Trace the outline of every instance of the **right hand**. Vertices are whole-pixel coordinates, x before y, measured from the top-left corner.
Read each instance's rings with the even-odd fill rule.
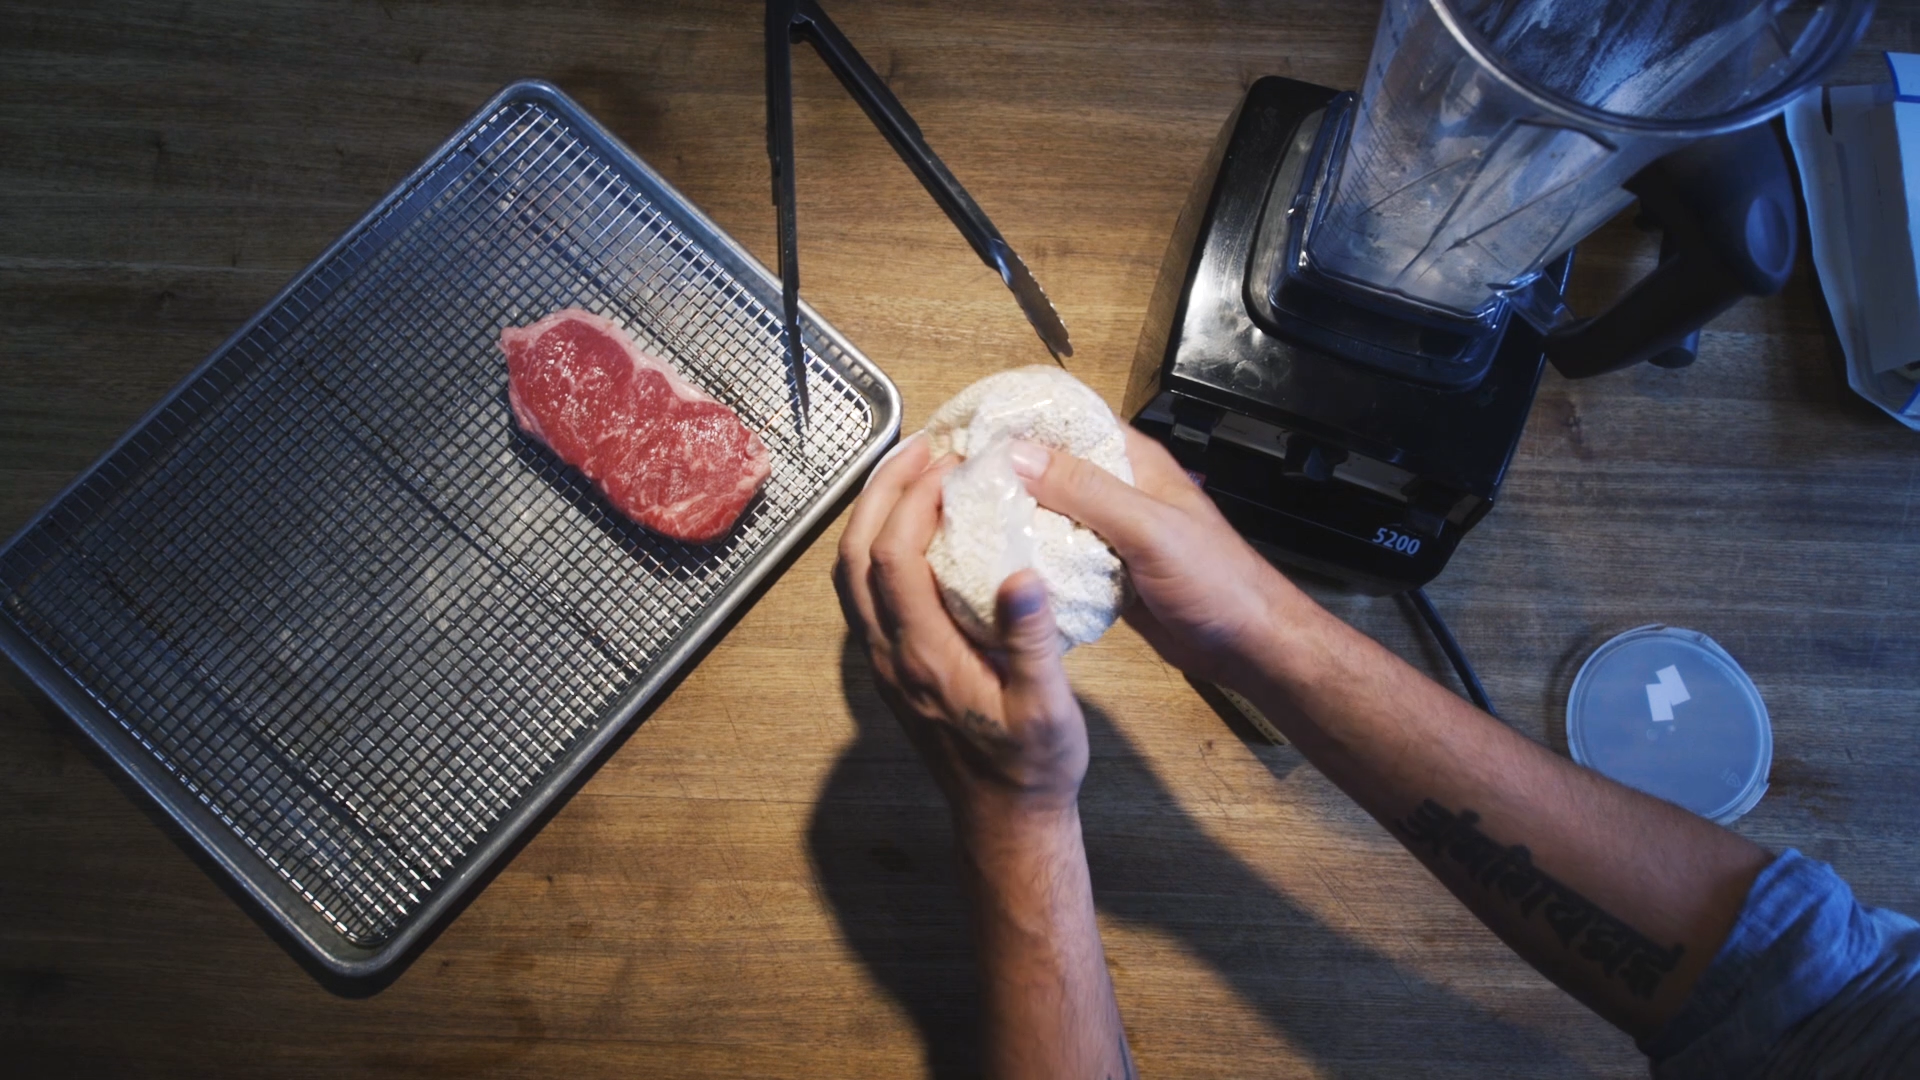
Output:
[[[1290,610],[1311,602],[1247,544],[1160,444],[1127,426],[1127,452],[1136,480],[1131,486],[1090,462],[1025,441],[1014,444],[1014,466],[1039,504],[1075,520],[1101,536],[1125,562],[1140,601],[1126,616],[1161,656],[1184,671],[1214,682],[1236,687],[1245,683],[1254,654],[1285,625]]]
[[[991,658],[967,640],[946,610],[925,553],[939,523],[944,478],[953,462],[929,462],[928,439],[915,435],[877,469],[853,507],[841,539],[834,579],[848,623],[866,649],[879,689],[947,794],[968,846],[1018,836],[1032,839],[1034,826],[1058,841],[1060,827],[1074,814],[1089,755],[1084,718],[1061,663],[1061,643],[1043,582],[1029,569],[1003,581],[997,600],[1002,649]]]

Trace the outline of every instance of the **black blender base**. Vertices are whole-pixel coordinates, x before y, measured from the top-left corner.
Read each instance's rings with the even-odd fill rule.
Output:
[[[1185,469],[1204,488],[1231,525],[1270,560],[1299,568],[1365,593],[1384,596],[1422,586],[1439,574],[1456,547],[1465,527],[1437,527],[1431,517],[1418,524],[1410,523],[1412,506],[1394,498],[1343,491],[1340,479],[1316,479],[1303,473],[1289,472],[1283,459],[1216,437],[1203,446],[1173,434],[1174,425],[1161,416],[1161,406],[1187,404],[1178,398],[1158,402],[1132,421],[1137,428],[1170,448]]]
[[[1190,207],[1162,272],[1183,284],[1166,330],[1166,348],[1143,347],[1143,358],[1158,369],[1137,373],[1129,403],[1136,427],[1162,441],[1201,483],[1233,525],[1272,558],[1322,574],[1365,592],[1387,594],[1422,586],[1441,572],[1463,535],[1491,509],[1521,434],[1543,369],[1542,335],[1512,319],[1482,377],[1464,389],[1436,386],[1279,336],[1250,312],[1254,289],[1269,278],[1268,267],[1250,266],[1263,207],[1289,152],[1300,153],[1302,121],[1316,120],[1337,92],[1312,84],[1272,77],[1256,81],[1228,126],[1216,179],[1202,207]],[[1571,255],[1549,271],[1564,286]]]

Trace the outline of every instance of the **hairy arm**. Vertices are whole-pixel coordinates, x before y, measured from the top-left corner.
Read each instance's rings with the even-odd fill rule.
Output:
[[[1623,787],[1548,751],[1446,690],[1315,604],[1248,547],[1160,446],[1130,430],[1129,452],[1139,485],[1131,488],[1088,464],[1035,447],[1018,447],[1015,462],[1038,501],[1099,531],[1127,563],[1142,600],[1129,618],[1164,657],[1191,673],[1230,686],[1251,698],[1320,770],[1387,828],[1499,937],[1536,968],[1615,1025],[1642,1039],[1656,1033],[1675,1013],[1730,931],[1754,879],[1772,858],[1765,850],[1678,807]]]
[[[1238,687],[1278,722],[1309,759],[1408,847],[1489,929],[1549,978],[1615,1025],[1641,1039],[1656,1033],[1675,1013],[1730,931],[1756,875],[1772,858],[1764,849],[1679,807],[1624,787],[1548,751],[1421,675],[1391,653],[1297,594],[1276,597],[1272,626],[1250,638]]]
[[[1009,1078],[1117,1078],[1135,1075],[1098,934],[1076,799],[1089,760],[1085,722],[1062,668],[1060,644],[1044,587],[1031,571],[1009,577],[998,597],[1003,648],[991,659],[972,646],[948,617],[924,556],[938,521],[943,466],[929,462],[924,440],[914,440],[879,468],[853,509],[841,542],[835,582],[850,626],[865,646],[880,690],[940,785],[952,807],[983,990],[983,1056],[990,1075]]]
[[[985,1063],[990,1075],[1005,1077],[1083,1076],[1130,1079],[1135,1075],[1099,938],[1077,808],[1070,808],[1013,822],[961,822],[962,865],[982,979]]]

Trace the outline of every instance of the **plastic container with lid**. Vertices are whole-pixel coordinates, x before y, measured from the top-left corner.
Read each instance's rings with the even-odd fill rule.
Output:
[[[1604,643],[1589,657],[1575,678],[1567,706],[1567,740],[1574,760],[1626,785],[1667,800],[1723,825],[1751,810],[1765,792],[1773,753],[1769,715],[1755,686],[1734,658],[1704,633],[1661,625],[1651,625],[1629,630]]]

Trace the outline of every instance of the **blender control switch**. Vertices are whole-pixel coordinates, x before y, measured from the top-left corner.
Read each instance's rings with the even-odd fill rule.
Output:
[[[1213,430],[1222,418],[1222,409],[1199,402],[1181,400],[1174,403],[1171,433],[1176,457],[1181,457],[1180,452],[1183,448],[1193,452],[1204,453],[1210,443]]]
[[[1334,467],[1346,459],[1348,453],[1338,448],[1327,447],[1295,435],[1288,440],[1282,467],[1283,474],[1299,476],[1317,483],[1326,483],[1332,480]]]

